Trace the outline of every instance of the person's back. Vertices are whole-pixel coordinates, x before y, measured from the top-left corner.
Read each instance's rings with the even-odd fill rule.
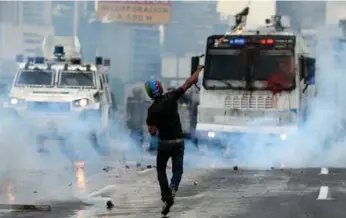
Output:
[[[156,126],[158,130],[159,134],[158,136],[160,140],[171,140],[176,139],[183,138],[183,133],[180,118],[178,111],[178,102],[177,104],[178,97],[182,95],[185,91],[177,89],[169,92],[160,97],[155,100],[148,110],[148,114],[151,113],[156,114],[155,121],[156,119]]]

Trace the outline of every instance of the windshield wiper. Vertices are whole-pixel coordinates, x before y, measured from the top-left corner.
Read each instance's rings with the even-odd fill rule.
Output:
[[[226,85],[227,85],[228,88],[234,88],[232,84],[230,82],[223,80],[217,80],[215,81],[221,82]]]
[[[81,73],[81,75],[85,78],[86,78],[91,81],[92,81],[94,80],[85,73]]]

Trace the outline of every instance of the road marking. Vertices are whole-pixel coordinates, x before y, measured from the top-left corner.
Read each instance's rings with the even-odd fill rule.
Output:
[[[328,186],[321,186],[319,194],[317,200],[329,200],[328,196],[328,192],[329,190]]]
[[[320,174],[325,175],[327,175],[329,172],[328,168],[321,168],[321,170]]]

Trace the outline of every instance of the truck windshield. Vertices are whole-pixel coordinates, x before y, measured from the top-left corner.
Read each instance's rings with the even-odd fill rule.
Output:
[[[17,86],[53,86],[53,71],[37,69],[32,69],[34,70],[24,70],[20,71],[15,84]]]
[[[59,77],[59,82],[58,86],[66,88],[66,87],[71,88],[94,88],[96,87],[94,77],[94,72],[90,71],[61,71]]]
[[[240,50],[232,49],[209,49],[208,53],[206,58],[207,66],[204,72],[204,85],[209,88],[217,88],[244,87],[245,83],[246,68],[245,65],[245,59]]]
[[[253,84],[253,88],[258,89],[270,89],[283,90],[292,89],[295,84],[295,66],[294,55],[292,51],[284,50],[261,50],[259,54],[253,59],[252,78]]]

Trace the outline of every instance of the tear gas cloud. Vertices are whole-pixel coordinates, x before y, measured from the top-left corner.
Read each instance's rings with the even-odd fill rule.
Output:
[[[240,141],[246,146],[240,147],[239,155],[234,158],[232,152],[214,149],[203,152],[196,149],[190,142],[186,142],[185,168],[223,167],[230,167],[235,164],[258,168],[267,167],[284,162],[290,167],[337,166],[345,166],[343,155],[346,151],[346,143],[343,136],[345,132],[344,119],[344,108],[346,101],[343,97],[346,92],[344,82],[346,78],[345,69],[345,51],[336,51],[333,45],[334,31],[321,27],[317,36],[317,78],[319,85],[318,95],[310,101],[310,115],[308,120],[298,132],[287,136],[287,141],[277,141],[265,136],[254,138],[250,135],[244,136]],[[119,114],[117,118],[111,124],[111,131],[108,145],[99,150],[93,148],[85,133],[89,131],[95,124],[89,123],[68,122],[68,127],[74,130],[70,141],[63,147],[57,143],[46,143],[49,153],[39,153],[34,129],[28,128],[17,118],[4,111],[0,113],[1,122],[0,127],[0,173],[13,176],[16,181],[30,179],[29,172],[49,171],[55,175],[40,182],[40,175],[35,178],[47,194],[54,188],[71,182],[71,171],[64,169],[68,167],[73,171],[75,161],[85,161],[86,167],[86,174],[93,174],[98,173],[106,162],[136,161],[144,157],[136,145],[136,140],[131,135],[125,124],[125,117]],[[35,119],[34,123],[39,124],[46,121],[42,119]],[[113,73],[109,75],[111,81],[118,79]],[[121,61],[116,63],[118,69],[124,68]],[[108,42],[100,41],[101,46],[108,47]],[[122,92],[113,87],[113,92]],[[7,98],[7,94],[5,91],[2,97]],[[228,143],[233,139],[227,139]],[[177,45],[182,44],[177,41]],[[67,127],[64,123],[63,128]]]
[[[253,168],[268,168],[272,166],[281,166],[297,168],[310,167],[345,167],[346,163],[344,156],[346,150],[345,131],[345,113],[346,99],[344,99],[346,74],[346,52],[338,42],[337,38],[340,37],[340,29],[335,26],[325,26],[320,24],[316,27],[317,31],[316,40],[316,79],[318,94],[309,100],[308,118],[298,131],[293,133],[287,133],[287,140],[283,141],[275,139],[269,136],[261,135],[244,135],[238,142],[240,146],[234,149],[235,157],[229,159],[227,153],[216,149],[205,152],[203,157],[187,157],[185,163],[192,167],[206,167],[210,166],[221,167],[229,167],[233,165],[238,165]],[[253,128],[259,124],[267,122],[266,117],[248,125]],[[233,137],[225,139],[227,144],[232,144]],[[309,14],[304,14],[304,16],[309,16]]]

